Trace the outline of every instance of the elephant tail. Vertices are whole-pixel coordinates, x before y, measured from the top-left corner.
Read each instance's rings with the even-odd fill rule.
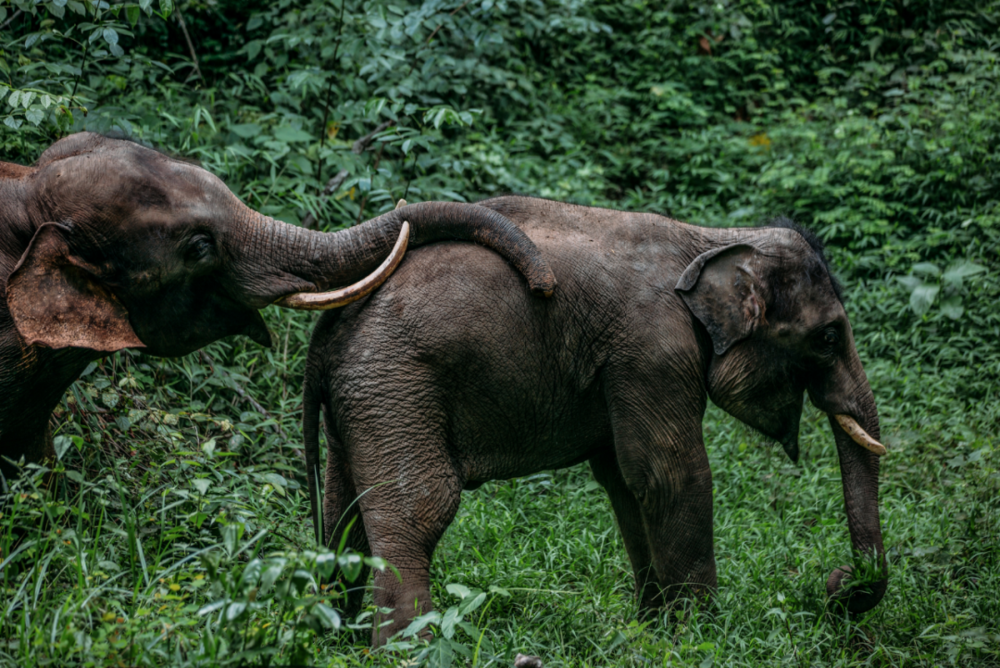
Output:
[[[319,487],[321,478],[319,474],[319,428],[322,399],[323,395],[322,391],[320,367],[312,354],[317,347],[311,346],[305,374],[303,396],[303,437],[311,513],[317,546],[322,545],[324,536],[320,508],[321,491]]]

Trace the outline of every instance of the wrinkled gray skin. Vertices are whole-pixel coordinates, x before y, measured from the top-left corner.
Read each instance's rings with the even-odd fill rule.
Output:
[[[10,478],[18,468],[7,460],[37,462],[54,455],[47,425],[52,411],[65,391],[90,361],[122,348],[139,348],[152,355],[181,356],[223,337],[243,334],[268,347],[272,339],[258,310],[291,293],[320,291],[356,282],[379,266],[396,242],[404,220],[410,223],[410,246],[442,239],[461,239],[483,243],[503,255],[528,276],[533,291],[550,295],[555,282],[531,241],[508,220],[480,207],[455,203],[423,203],[405,207],[338,233],[322,234],[269,218],[246,207],[218,178],[203,169],[130,142],[82,132],[57,141],[30,167],[0,162],[0,472]]]
[[[746,424],[781,442],[794,460],[804,393],[823,411],[851,415],[872,437],[879,438],[879,415],[855,346],[849,321],[824,262],[798,231],[778,228],[709,229],[688,225],[658,215],[612,211],[521,197],[502,197],[477,203],[508,216],[534,240],[560,280],[560,287],[552,301],[533,301],[515,274],[496,257],[474,246],[447,244],[412,251],[397,272],[368,299],[323,316],[314,333],[308,359],[304,423],[311,491],[318,471],[318,420],[322,407],[328,447],[321,517],[327,543],[338,544],[343,528],[360,513],[348,542],[360,551],[385,558],[400,571],[402,582],[389,572],[375,574],[374,603],[393,609],[390,625],[372,637],[377,645],[431,607],[428,570],[435,546],[457,512],[462,489],[587,461],[610,497],[635,574],[637,598],[646,610],[685,595],[699,597],[715,589],[712,479],[701,430],[707,397]],[[831,419],[841,469],[849,529],[855,553],[884,559],[878,511],[878,457],[858,445]],[[828,592],[855,613],[873,608],[885,593],[886,580],[852,591],[841,584],[849,567],[842,567],[828,581]],[[349,614],[361,603],[358,591],[349,598]]]

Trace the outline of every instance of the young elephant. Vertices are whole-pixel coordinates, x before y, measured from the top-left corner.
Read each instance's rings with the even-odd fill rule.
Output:
[[[304,412],[305,448],[311,493],[318,475],[318,418],[322,406],[328,447],[322,521],[328,545],[360,513],[348,541],[355,549],[385,558],[399,570],[401,581],[389,571],[375,574],[374,603],[392,609],[390,624],[372,637],[377,645],[431,607],[428,569],[435,546],[457,511],[461,491],[495,479],[506,479],[586,461],[609,494],[635,574],[637,597],[647,609],[681,596],[708,594],[717,587],[713,543],[712,479],[701,430],[707,399],[782,444],[793,461],[798,455],[797,434],[805,392],[829,417],[840,459],[849,528],[855,553],[885,562],[878,514],[879,418],[842,303],[818,242],[788,223],[759,228],[717,229],[695,227],[656,215],[604,210],[523,197],[502,197],[478,203],[513,220],[534,240],[560,279],[560,292],[547,303],[529,299],[505,263],[478,248],[454,243],[412,252],[393,277],[365,301],[323,316],[314,332],[308,359]],[[827,592],[856,613],[873,608],[885,594],[886,579],[864,588],[843,586],[849,566],[832,573]],[[360,591],[350,597],[348,613],[360,606]]]
[[[551,294],[556,281],[532,242],[508,220],[490,210],[460,203],[423,203],[402,208],[347,230],[330,234],[314,232],[260,215],[240,202],[219,179],[203,169],[130,142],[82,132],[54,143],[31,168],[0,162],[0,474],[14,475],[19,458],[37,462],[53,453],[46,424],[63,393],[90,361],[122,348],[141,348],[152,355],[179,356],[226,336],[244,334],[267,347],[272,340],[258,311],[272,303],[295,308],[329,308],[367,294],[391,273],[406,247],[448,238],[475,241],[496,250],[526,276],[535,293]],[[356,281],[360,283],[330,293],[314,294]]]

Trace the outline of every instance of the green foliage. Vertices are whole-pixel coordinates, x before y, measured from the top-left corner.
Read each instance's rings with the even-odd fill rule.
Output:
[[[1000,168],[1000,3],[932,0],[649,2],[514,0],[361,2],[313,0],[109,3],[105,0],[0,0],[0,159],[29,164],[54,139],[72,131],[120,129],[206,166],[254,208],[297,224],[312,214],[327,230],[389,210],[398,198],[466,200],[511,191],[601,206],[663,212],[699,224],[742,226],[784,213],[820,233],[847,291],[846,307],[880,408],[887,445],[881,500],[892,581],[885,602],[862,620],[841,619],[823,609],[823,583],[833,567],[850,562],[837,465],[819,414],[806,414],[799,468],[755,449],[757,440],[713,409],[705,425],[715,483],[716,544],[721,586],[715,615],[683,609],[676,625],[663,618],[636,623],[629,567],[603,491],[576,469],[487,486],[467,496],[433,566],[440,612],[422,620],[433,634],[398,639],[395,651],[428,665],[510,665],[517,652],[541,655],[547,665],[989,665],[999,660],[998,448],[1000,365]],[[91,366],[57,410],[56,443],[62,462],[49,490],[22,487],[0,519],[0,588],[4,593],[0,665],[206,665],[302,661],[323,665],[396,665],[400,654],[365,651],[374,609],[327,635],[338,590],[321,591],[311,583],[343,555],[312,551],[299,446],[300,382],[312,319],[308,314],[268,311],[278,345],[267,351],[240,339],[176,361],[124,353]],[[343,169],[349,176],[324,198],[324,185]],[[263,577],[281,564],[282,577],[263,588]],[[355,142],[379,129],[366,148]]]

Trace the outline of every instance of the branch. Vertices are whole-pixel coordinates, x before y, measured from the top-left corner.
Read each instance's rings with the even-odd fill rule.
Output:
[[[332,178],[328,182],[321,193],[320,200],[321,205],[326,202],[329,197],[339,188],[349,175],[348,169],[341,170]],[[310,211],[302,221],[302,226],[308,229],[313,229],[317,221],[314,215]]]
[[[195,49],[186,27],[186,24],[179,8],[178,8],[176,12],[177,19],[182,31],[188,47],[193,63],[194,69],[199,79],[203,84],[205,80],[200,70],[199,64]]]
[[[20,16],[23,14],[23,10],[18,10],[12,14],[10,18],[8,18],[1,26],[0,24],[0,29],[5,29]]]
[[[383,131],[391,125],[392,125],[392,121],[385,121],[377,126],[372,132],[355,141],[352,148],[352,152],[359,155],[367,150],[377,134]]]
[[[443,22],[434,29],[429,37],[428,36],[427,43],[429,44],[433,38],[437,33],[443,26],[445,22]],[[466,0],[463,4],[448,14],[450,18],[462,9],[468,4],[470,0]]]

